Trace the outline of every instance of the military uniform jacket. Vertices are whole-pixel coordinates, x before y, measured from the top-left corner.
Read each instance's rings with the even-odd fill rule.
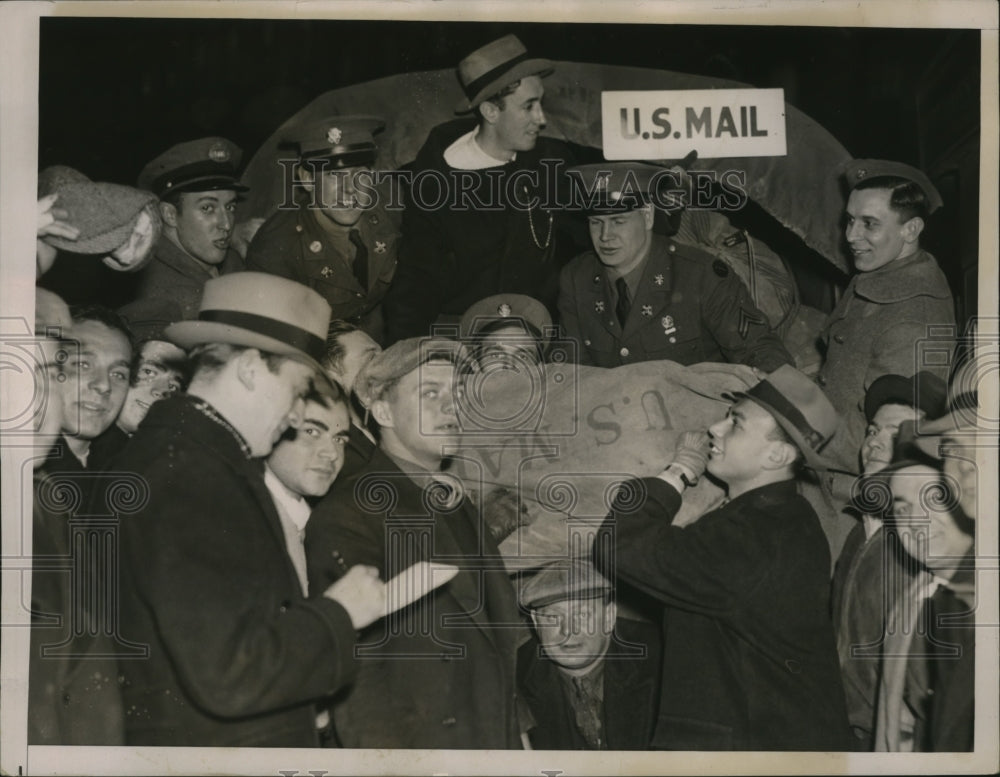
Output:
[[[595,537],[595,563],[606,576],[615,575],[664,602],[663,677],[658,720],[652,742],[653,748],[677,750],[842,750],[848,748],[849,732],[832,625],[829,614],[829,548],[815,513],[791,480],[759,487],[743,494],[681,529],[670,523],[682,504],[676,489],[656,478],[646,478],[621,493],[644,494],[643,501],[620,496]]]
[[[654,234],[645,267],[624,328],[616,320],[614,286],[593,250],[576,257],[563,269],[560,280],[559,313],[565,334],[578,342],[580,363],[602,367],[614,367],[641,361],[670,360],[686,365],[709,361],[746,363],[766,372],[793,361],[776,334],[771,331],[766,317],[754,305],[743,283],[725,263],[698,249]]]
[[[334,245],[325,229],[318,222],[322,215],[305,207],[277,211],[260,227],[249,247],[247,255],[247,269],[275,274],[309,286],[323,296],[332,307],[332,318],[359,322],[380,304],[394,276],[399,238],[398,215],[387,212],[379,201],[370,211],[365,212],[355,226],[368,253],[368,288],[361,286],[352,269],[353,255],[345,255]]]
[[[659,630],[654,624],[618,617],[613,638],[604,661],[602,728],[603,750],[644,750],[649,748],[660,694],[661,647]],[[518,658],[519,689],[534,719],[534,726],[529,732],[532,748],[540,750],[570,750],[587,749],[586,741],[577,726],[572,705],[566,696],[560,667],[544,655],[539,655],[540,644],[534,638],[521,647]]]
[[[338,689],[354,675],[354,630],[348,613],[337,602],[321,597],[304,600],[274,503],[262,478],[260,463],[246,457],[233,433],[197,409],[193,396],[179,396],[157,401],[116,461],[118,470],[134,472],[148,487],[148,502],[136,495],[137,512],[120,518],[121,635],[135,644],[148,646],[148,658],[121,661],[127,745],[309,747],[317,744],[315,703]]]
[[[183,319],[193,319],[197,317],[204,284],[214,276],[199,262],[164,235],[158,241],[153,250],[153,260],[142,270],[136,295],[137,300],[149,298],[165,299],[179,306]],[[218,267],[219,276],[244,269],[243,258],[231,247],[224,260]]]
[[[928,344],[932,326],[939,328],[932,345],[939,359],[941,349],[949,356],[954,347],[954,307],[947,280],[931,254],[920,250],[910,256],[898,259],[874,271],[855,274],[828,320],[820,336],[826,347],[825,359],[817,381],[845,422],[823,453],[851,471],[857,471],[857,457],[867,423],[862,408],[865,393],[875,379],[886,374],[897,374],[907,377],[922,369],[928,369],[947,379],[947,366],[934,368],[942,361],[918,361],[918,343]]]
[[[419,207],[412,191],[407,198],[402,225],[404,235],[397,278],[386,300],[386,322],[389,341],[426,334],[439,315],[460,316],[475,302],[498,293],[520,293],[534,297],[554,310],[559,269],[578,250],[564,229],[562,215],[554,212],[560,196],[555,187],[564,186],[565,167],[574,161],[568,146],[554,139],[541,137],[533,150],[519,153],[513,162],[481,170],[454,170],[443,158],[449,145],[476,125],[468,120],[457,120],[434,127],[413,163],[415,187],[419,185],[425,207]],[[519,202],[539,201],[530,209],[508,204],[515,196]],[[443,198],[438,207],[433,207],[441,190]],[[536,184],[529,175],[515,176],[525,172],[536,176]],[[543,208],[550,196],[553,205]]]
[[[519,643],[527,637],[511,584],[494,541],[466,498],[455,510],[436,509],[424,488],[432,483],[428,472],[419,484],[378,448],[370,461],[354,477],[339,481],[312,513],[305,534],[310,590],[323,590],[354,564],[373,565],[386,580],[421,559],[457,563],[463,568],[454,579],[412,605],[372,625],[359,637],[358,676],[353,686],[335,700],[333,718],[340,746],[381,748],[490,749],[521,748],[516,704],[516,654]]]

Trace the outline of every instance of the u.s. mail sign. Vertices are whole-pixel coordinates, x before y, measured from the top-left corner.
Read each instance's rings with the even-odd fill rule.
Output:
[[[714,90],[627,91],[606,91],[602,93],[602,131],[604,157],[609,160],[658,159],[680,159],[696,149],[699,158],[786,156],[785,109],[783,89],[720,89]]]

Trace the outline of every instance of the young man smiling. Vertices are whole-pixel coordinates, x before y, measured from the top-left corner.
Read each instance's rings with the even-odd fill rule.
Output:
[[[746,392],[735,395],[727,416],[704,432],[683,433],[673,463],[660,475],[624,488],[595,538],[594,550],[598,568],[646,591],[664,604],[663,692],[652,747],[675,750],[839,750],[847,747],[847,719],[828,602],[829,549],[815,512],[797,490],[795,480],[799,467],[823,468],[822,450],[839,423],[831,404],[806,376],[785,364]],[[684,528],[670,525],[681,506],[681,492],[706,470],[728,489],[728,501]]]

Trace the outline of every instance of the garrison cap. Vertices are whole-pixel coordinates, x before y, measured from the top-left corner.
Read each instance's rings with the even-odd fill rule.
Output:
[[[138,187],[152,192],[161,198],[174,192],[193,192],[217,190],[248,191],[248,187],[239,183],[239,170],[243,151],[229,140],[218,137],[209,137],[177,144],[158,156],[144,167],[138,179]]]
[[[910,377],[906,377],[896,374],[884,375],[873,381],[866,394],[864,402],[864,408],[866,419],[871,422],[875,414],[882,405],[891,403],[909,406],[923,411],[928,419],[936,418],[944,412],[947,393],[947,386],[941,378],[927,371],[921,371]]]
[[[485,298],[475,303],[463,314],[460,324],[461,338],[466,338],[485,334],[492,330],[509,323],[525,325],[526,333],[540,340],[547,340],[551,337],[552,319],[544,304],[530,296],[519,294],[500,294]]]
[[[612,584],[586,559],[573,558],[568,560],[561,560],[549,563],[521,584],[519,597],[521,606],[534,610],[562,600],[582,600],[603,597],[613,590]]]
[[[573,202],[582,206],[583,210],[589,213],[599,214],[629,211],[651,204],[659,208],[670,209],[679,207],[681,203],[665,192],[661,192],[661,188],[668,189],[679,181],[676,171],[671,168],[630,161],[626,162],[607,162],[574,166],[567,169],[574,188]]]
[[[428,338],[418,337],[398,341],[373,357],[360,371],[355,381],[354,390],[363,407],[370,407],[371,403],[382,396],[387,386],[428,362],[443,360],[458,365],[463,361],[463,348],[458,341],[441,338]]]
[[[938,191],[924,173],[915,167],[898,162],[886,160],[864,159],[851,160],[846,167],[845,174],[849,190],[853,190],[861,183],[868,180],[886,177],[902,178],[915,184],[923,191],[927,201],[927,212],[932,213],[944,204]]]
[[[460,62],[457,69],[457,75],[465,96],[456,106],[455,114],[463,114],[471,112],[487,98],[499,92],[506,86],[529,76],[536,75],[543,78],[554,72],[554,65],[550,60],[530,57],[523,43],[514,34],[509,34],[474,51]]]
[[[378,148],[373,137],[387,126],[382,118],[371,116],[333,116],[290,130],[280,143],[278,148],[293,149],[300,160],[331,160],[334,168],[339,168],[374,165]]]

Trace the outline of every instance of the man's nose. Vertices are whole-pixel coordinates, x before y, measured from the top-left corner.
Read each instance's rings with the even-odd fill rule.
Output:
[[[845,232],[846,238],[849,243],[859,239],[860,224],[856,221],[851,221],[846,225]]]
[[[153,381],[151,389],[151,393],[154,398],[158,400],[170,396],[172,392],[168,378],[161,378]]]
[[[611,239],[612,233],[612,225],[607,221],[602,221],[600,231],[600,240],[605,241]]]
[[[291,408],[287,414],[286,419],[289,427],[296,429],[300,427],[304,416],[304,400],[301,398],[296,398]]]
[[[534,107],[532,111],[532,119],[540,125],[546,124],[546,117],[543,109],[541,103],[537,103]]]
[[[727,422],[723,419],[708,428],[708,434],[710,438],[715,439],[720,437],[725,423]]]
[[[89,387],[95,391],[102,394],[106,394],[110,392],[110,377],[106,372],[99,370],[95,370],[88,384]]]

